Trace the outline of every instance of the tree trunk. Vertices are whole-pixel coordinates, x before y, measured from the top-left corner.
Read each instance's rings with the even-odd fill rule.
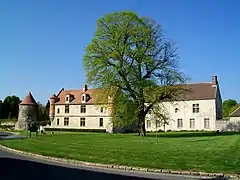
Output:
[[[141,136],[146,136],[145,122],[145,118],[144,111],[144,110],[140,112],[142,113],[139,113],[139,119],[138,117],[139,124],[139,128],[138,126],[139,130],[139,134],[143,135]]]

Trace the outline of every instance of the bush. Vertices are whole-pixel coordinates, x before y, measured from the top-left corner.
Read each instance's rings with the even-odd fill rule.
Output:
[[[9,129],[14,129],[14,126],[10,125],[0,125],[0,129],[6,129],[4,130]]]
[[[62,131],[67,132],[95,132],[102,133],[106,133],[106,129],[75,129],[61,128],[44,128],[46,132],[47,131],[60,131],[64,132]]]

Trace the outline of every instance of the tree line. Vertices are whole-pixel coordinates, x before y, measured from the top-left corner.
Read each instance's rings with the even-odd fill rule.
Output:
[[[232,113],[239,107],[239,103],[235,100],[233,99],[228,99],[228,100],[223,101],[222,106],[223,113],[223,117],[227,117]]]
[[[18,118],[19,109],[19,105],[21,102],[20,98],[18,96],[12,95],[14,96],[8,96],[2,101],[0,101],[0,122],[1,120],[2,119],[17,120]],[[37,119],[42,125],[49,123],[49,109],[50,105],[49,101],[45,104],[47,105],[44,105],[39,102],[36,104],[38,104],[37,109]]]

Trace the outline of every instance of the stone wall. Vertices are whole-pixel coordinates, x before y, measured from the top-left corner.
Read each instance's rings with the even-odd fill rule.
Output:
[[[216,123],[216,129],[220,131],[240,131],[240,119],[231,119],[230,117],[230,120],[217,120]]]
[[[15,126],[16,131],[17,130],[21,130],[25,129],[25,122],[29,116],[29,120],[32,121],[36,121],[37,119],[37,107],[33,105],[19,105],[19,113],[18,120]]]

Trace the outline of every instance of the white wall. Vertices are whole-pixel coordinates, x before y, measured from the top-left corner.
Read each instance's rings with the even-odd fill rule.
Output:
[[[75,129],[73,128],[80,129],[106,129],[107,132],[112,132],[111,118],[106,107],[103,108],[103,112],[100,111],[100,107],[95,105],[86,105],[86,111],[85,113],[81,113],[81,105],[69,105],[69,113],[65,113],[65,105],[56,105],[55,108],[55,116],[51,124],[52,129],[53,128],[64,128]],[[65,116],[69,118],[69,124],[68,126],[64,126],[64,120]],[[85,126],[80,126],[80,117],[85,118]],[[100,118],[103,118],[103,127],[100,127],[99,124]],[[57,125],[57,119],[59,119],[59,125]],[[60,111],[60,113],[58,113],[58,108]]]
[[[217,126],[216,128],[221,131],[240,131],[240,117],[230,117],[229,120],[216,121],[216,126]]]
[[[215,130],[216,128],[216,123],[215,125],[216,119],[216,103],[214,99],[210,100],[205,100],[185,101],[177,101],[172,103],[168,102],[165,102],[161,104],[161,105],[169,118],[169,125],[166,125],[165,131],[169,129],[172,130],[203,130],[204,128],[204,118],[209,118],[210,120],[210,128],[204,130]],[[146,130],[149,131],[154,131],[156,130],[155,123],[151,115],[147,115],[146,122]],[[192,108],[193,104],[199,104],[199,113],[193,113],[193,112]],[[183,127],[178,129],[177,125],[177,119],[182,119],[183,121]],[[190,128],[190,120],[191,118],[195,119],[195,128]],[[151,120],[151,126],[149,129],[147,126],[147,120]],[[175,108],[179,109],[177,113],[175,113]],[[158,128],[163,130],[163,126]]]

